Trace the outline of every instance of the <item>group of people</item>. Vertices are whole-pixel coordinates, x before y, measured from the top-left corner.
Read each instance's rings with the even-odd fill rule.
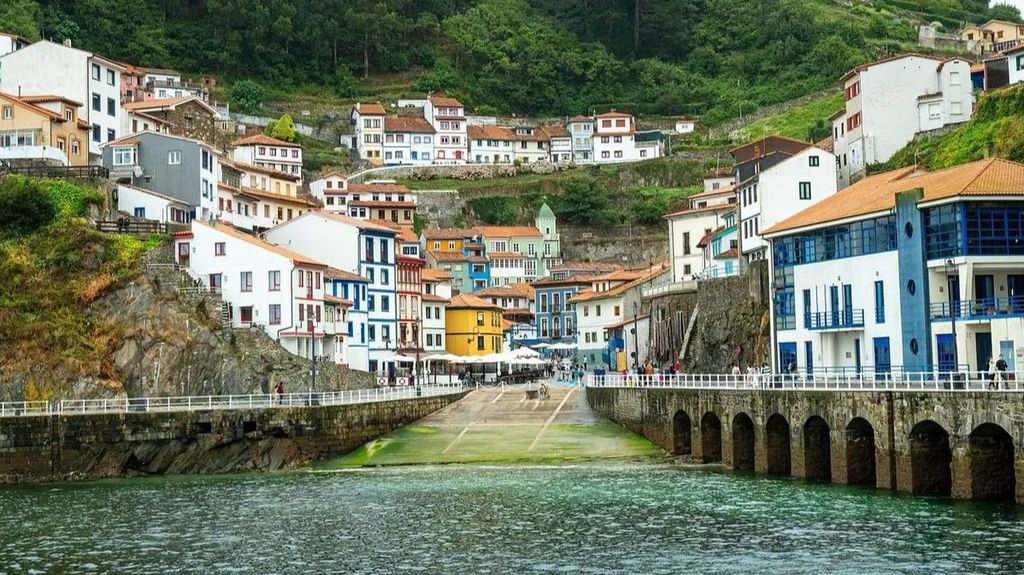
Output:
[[[1001,354],[996,361],[991,355],[988,359],[986,379],[988,380],[988,389],[999,389],[1001,383],[1003,389],[1009,389],[1009,379],[1007,376],[1008,364]]]
[[[557,363],[553,367],[557,375],[557,381],[565,383],[569,383],[575,386],[582,385],[587,371],[587,367],[586,363],[580,363],[576,361]]]

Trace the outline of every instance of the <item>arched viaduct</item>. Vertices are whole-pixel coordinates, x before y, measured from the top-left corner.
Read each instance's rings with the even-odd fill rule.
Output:
[[[995,499],[1024,503],[1024,405],[1019,394],[987,392],[732,390],[703,390],[646,388],[587,388],[587,398],[594,410],[644,437],[673,454],[691,455],[694,462],[721,462],[726,469],[847,484],[867,485],[917,494],[946,495],[963,499]]]

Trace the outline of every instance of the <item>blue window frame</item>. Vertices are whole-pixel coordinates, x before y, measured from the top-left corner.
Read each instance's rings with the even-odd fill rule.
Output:
[[[368,280],[369,279],[370,283],[373,283],[375,278],[375,269],[373,268],[369,268],[366,270],[367,276]]]
[[[372,324],[371,323],[368,327],[369,341],[374,342],[372,341],[376,341],[376,326]]]
[[[881,324],[885,323],[885,310],[884,287],[884,282],[880,280],[874,282],[874,292],[876,323]]]
[[[369,295],[367,299],[367,304],[368,311],[372,312],[375,311],[375,306],[376,308],[375,301],[375,296],[373,295]]]
[[[389,285],[389,273],[387,269],[382,269],[381,272],[381,284],[384,285]]]
[[[388,241],[384,239],[380,239],[380,243],[381,263],[388,263],[389,254],[388,245]]]
[[[811,325],[812,308],[811,299],[811,293],[809,289],[804,289],[802,293],[803,302],[803,314],[804,318],[803,323],[805,329],[809,329]]]
[[[381,295],[381,312],[390,312],[390,297]]]
[[[876,374],[885,374],[891,372],[891,352],[890,341],[888,337],[879,337],[873,339],[874,359],[874,366]]]
[[[813,361],[813,345],[811,341],[805,341],[805,369],[808,374],[812,374],[814,362]]]

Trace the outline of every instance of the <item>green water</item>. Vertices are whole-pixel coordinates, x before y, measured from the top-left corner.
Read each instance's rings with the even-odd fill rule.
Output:
[[[434,466],[197,478],[162,478],[0,489],[0,573],[258,574],[383,573],[519,574],[524,573],[1024,573],[1024,522],[1015,507],[925,499],[866,490],[726,474],[664,465],[594,465],[574,466]]]

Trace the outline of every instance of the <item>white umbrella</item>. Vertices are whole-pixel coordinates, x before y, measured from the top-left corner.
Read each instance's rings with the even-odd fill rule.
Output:
[[[396,353],[389,356],[382,357],[379,361],[385,362],[410,363],[415,363],[416,359],[415,358],[402,355]]]
[[[522,347],[516,350],[515,350],[510,353],[511,356],[517,358],[535,358],[540,356],[540,353],[534,350],[527,347]]]
[[[459,360],[460,358],[456,356],[446,353],[440,353],[423,357],[421,361],[433,361],[450,362]]]
[[[555,350],[572,350],[578,348],[577,344],[565,343],[559,343],[550,346],[550,349]]]
[[[545,343],[541,343],[531,346],[536,349],[541,349],[552,348],[551,344]]]

